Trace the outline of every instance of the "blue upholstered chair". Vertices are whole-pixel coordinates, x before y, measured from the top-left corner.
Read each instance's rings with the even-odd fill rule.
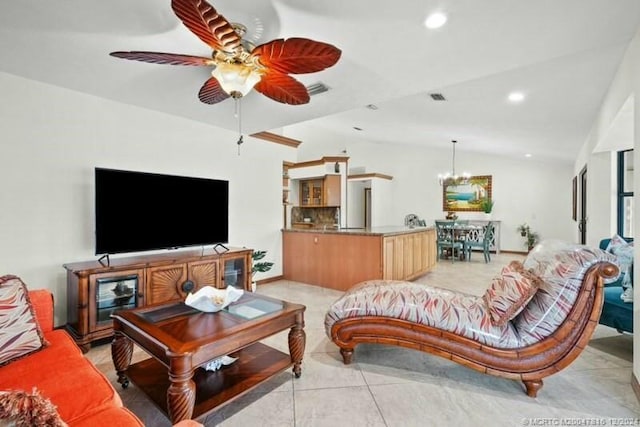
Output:
[[[484,233],[482,241],[465,241],[465,247],[466,257],[467,261],[470,261],[472,249],[475,248],[481,248],[483,252],[485,263],[487,263],[491,260],[490,255],[490,250],[491,242],[493,241],[495,232],[495,228],[492,222],[490,220],[484,228]]]
[[[620,276],[615,282],[609,283],[604,285],[604,301],[599,323],[614,328],[620,333],[625,332],[633,333],[633,302],[624,302],[621,298],[623,291],[622,284],[624,272]],[[608,247],[611,239],[607,238],[600,241],[599,247],[605,251]],[[633,265],[630,272],[631,276],[631,280],[633,280]],[[630,242],[634,239],[624,239]]]

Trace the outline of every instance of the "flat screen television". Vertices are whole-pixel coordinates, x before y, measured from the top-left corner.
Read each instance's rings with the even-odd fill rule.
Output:
[[[228,243],[228,181],[220,180],[99,168],[95,168],[95,249],[96,255],[164,249],[222,243]]]

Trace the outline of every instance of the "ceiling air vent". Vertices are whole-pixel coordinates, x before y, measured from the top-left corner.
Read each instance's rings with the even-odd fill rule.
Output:
[[[310,96],[312,96],[325,92],[326,92],[330,89],[325,84],[321,82],[317,82],[306,87],[307,90]]]
[[[435,101],[446,101],[445,97],[440,93],[429,93],[430,97]]]

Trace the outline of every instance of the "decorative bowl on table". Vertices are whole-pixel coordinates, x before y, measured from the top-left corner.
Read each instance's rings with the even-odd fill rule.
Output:
[[[195,293],[189,293],[186,298],[185,304],[201,311],[213,313],[222,310],[231,303],[236,301],[243,295],[244,291],[228,285],[225,289],[220,289],[210,286],[205,286]]]

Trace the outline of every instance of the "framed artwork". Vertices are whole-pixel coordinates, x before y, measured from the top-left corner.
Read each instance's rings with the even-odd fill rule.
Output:
[[[467,179],[462,179],[446,181],[443,185],[443,211],[475,211],[482,212],[482,200],[487,199],[492,200],[492,175],[485,175],[483,176],[472,176]]]
[[[577,177],[576,175],[573,179],[572,184],[572,219],[577,222]]]

